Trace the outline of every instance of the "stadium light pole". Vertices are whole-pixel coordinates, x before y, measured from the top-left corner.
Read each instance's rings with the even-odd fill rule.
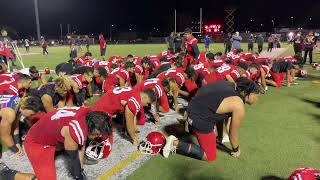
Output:
[[[202,32],[202,8],[200,8],[200,24],[199,22],[200,26],[200,30],[199,28],[200,35]]]
[[[174,22],[175,26],[174,24],[175,34],[177,31],[177,13],[175,8],[175,12],[174,10],[175,13],[174,18]]]
[[[63,32],[62,25],[60,22],[60,39],[61,41],[63,37],[61,36],[63,36]]]
[[[40,27],[39,17],[38,4],[38,0],[34,0],[34,4],[35,14],[36,19],[37,33],[37,37],[39,41],[41,36]]]
[[[295,17],[291,16],[291,25],[293,28],[293,24],[294,18]]]
[[[109,31],[110,35],[110,41],[112,41],[112,27],[115,25],[111,24],[110,25],[110,33]]]

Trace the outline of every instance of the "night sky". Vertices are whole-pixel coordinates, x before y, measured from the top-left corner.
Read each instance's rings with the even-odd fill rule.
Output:
[[[135,31],[140,32],[150,32],[156,27],[162,32],[168,32],[173,30],[173,27],[168,26],[170,17],[174,15],[174,9],[177,9],[178,15],[190,16],[195,18],[199,17],[199,8],[203,7],[203,21],[210,23],[225,23],[225,14],[224,8],[230,6],[234,6],[238,8],[236,15],[236,30],[249,30],[254,27],[263,25],[264,30],[269,31],[272,27],[271,19],[275,19],[275,26],[284,25],[291,25],[290,17],[294,16],[294,25],[299,26],[303,24],[317,28],[320,23],[319,9],[320,5],[320,0],[305,0],[301,1],[293,0],[225,0],[221,1],[213,0],[197,0],[193,3],[187,3],[191,1],[173,0],[164,0],[160,1],[150,0],[39,0],[39,9],[41,29],[41,33],[48,36],[58,36],[60,32],[59,23],[63,24],[64,34],[67,30],[67,24],[71,24],[71,28],[82,34],[108,32],[110,24],[115,24],[114,31],[125,32],[131,28]],[[36,34],[36,29],[33,0],[1,0],[0,21],[0,25],[7,25],[16,29],[21,36]],[[254,20],[250,24],[250,19]],[[312,20],[308,20],[311,16]]]

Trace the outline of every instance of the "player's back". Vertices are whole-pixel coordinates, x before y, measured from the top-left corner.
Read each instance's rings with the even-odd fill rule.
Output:
[[[32,126],[27,135],[31,138],[33,142],[45,145],[49,145],[53,146],[64,142],[64,139],[61,134],[61,131],[64,126],[69,126],[70,133],[74,140],[79,144],[84,144],[87,136],[87,130],[88,132],[87,126],[85,120],[86,114],[91,110],[86,108],[80,107],[71,107],[69,108],[62,108],[56,109],[44,115],[37,123]]]

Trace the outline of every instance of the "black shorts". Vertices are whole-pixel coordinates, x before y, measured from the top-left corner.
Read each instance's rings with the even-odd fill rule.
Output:
[[[175,53],[178,53],[182,51],[182,48],[180,47],[176,47],[175,49]]]
[[[106,54],[106,48],[102,48],[104,49],[100,49],[100,52],[101,56],[105,56]]]

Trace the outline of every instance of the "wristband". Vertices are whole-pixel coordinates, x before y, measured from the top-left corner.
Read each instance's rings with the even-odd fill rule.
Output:
[[[21,144],[21,142],[19,134],[14,134],[13,137],[14,143],[17,144]]]
[[[16,153],[20,150],[15,146],[17,145],[14,145],[8,148],[14,153]]]
[[[232,152],[238,152],[239,150],[239,146],[235,148],[232,148]]]

